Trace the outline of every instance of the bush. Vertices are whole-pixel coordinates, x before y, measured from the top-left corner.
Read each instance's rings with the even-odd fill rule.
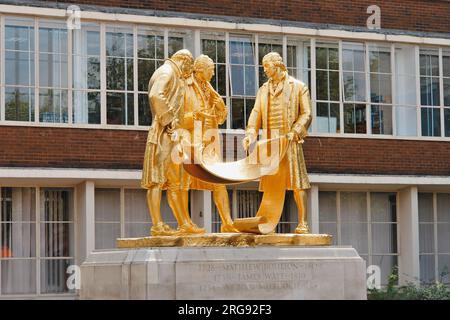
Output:
[[[368,289],[368,299],[371,300],[450,300],[450,285],[446,285],[441,282],[427,285],[423,284],[421,285],[409,284],[405,286],[397,286],[398,280],[398,269],[396,266],[389,277],[387,288],[381,289]],[[441,275],[441,279],[449,273],[448,268],[445,268]]]

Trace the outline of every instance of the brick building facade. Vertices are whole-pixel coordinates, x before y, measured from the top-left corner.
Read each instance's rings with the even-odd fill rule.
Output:
[[[450,1],[387,1],[247,1],[162,1],[78,0],[75,4],[81,9],[81,24],[73,30],[67,27],[69,1],[6,1],[0,4],[0,147],[0,185],[1,189],[0,246],[10,253],[0,256],[0,297],[57,296],[77,297],[77,292],[65,286],[67,265],[80,264],[91,250],[114,247],[114,238],[146,235],[151,225],[146,211],[145,192],[138,187],[150,117],[145,86],[152,73],[164,60],[180,48],[189,48],[194,55],[207,54],[216,62],[216,74],[213,83],[231,111],[222,130],[224,155],[234,160],[245,156],[240,146],[247,117],[253,105],[256,89],[265,81],[261,66],[261,56],[270,51],[278,51],[283,57],[290,73],[310,86],[314,120],[303,148],[312,185],[309,195],[309,221],[313,232],[332,233],[336,245],[353,245],[368,263],[380,267],[384,284],[393,266],[399,265],[400,283],[450,281],[440,273],[450,262],[450,106]],[[256,182],[228,188],[234,217],[254,216],[261,197]],[[220,224],[210,192],[191,191],[191,212],[193,219],[210,231],[217,231]],[[296,226],[296,210],[292,197],[288,195],[279,232],[289,232]],[[381,11],[381,29],[369,30],[366,25],[370,5],[378,5]],[[175,222],[165,202],[163,211],[167,221]]]

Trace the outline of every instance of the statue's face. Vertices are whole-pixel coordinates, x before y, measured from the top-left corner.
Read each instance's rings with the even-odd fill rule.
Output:
[[[278,72],[278,68],[270,61],[263,63],[264,72],[268,78],[273,78]]]
[[[215,68],[214,64],[208,64],[206,67],[199,71],[199,76],[205,81],[206,81],[210,82],[215,73]]]

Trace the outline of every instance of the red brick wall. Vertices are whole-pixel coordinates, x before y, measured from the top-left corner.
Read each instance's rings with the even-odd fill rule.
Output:
[[[139,131],[88,129],[22,127],[0,126],[0,167],[41,167],[70,168],[141,169],[145,147],[147,132]],[[381,174],[420,175],[450,175],[450,142],[378,139],[338,138],[308,137],[304,147],[308,171],[312,173]]]
[[[334,0],[249,0],[245,1],[237,0],[190,0],[186,1],[142,0],[63,0],[58,2],[120,7],[155,10],[195,13],[210,15],[220,15],[296,21],[315,23],[349,25],[365,27],[368,15],[366,11],[368,6],[375,4],[381,6],[382,28],[446,33],[450,33],[450,1],[442,0],[351,0],[344,1]]]

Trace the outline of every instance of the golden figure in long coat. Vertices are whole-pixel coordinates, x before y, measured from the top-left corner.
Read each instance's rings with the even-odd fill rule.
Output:
[[[188,197],[189,179],[182,179],[186,176],[180,174],[180,165],[173,162],[171,158],[171,153],[175,143],[175,132],[179,125],[180,119],[184,118],[184,103],[186,87],[186,79],[191,77],[193,68],[193,56],[188,50],[184,49],[178,51],[159,68],[154,73],[149,82],[149,102],[154,119],[148,135],[144,159],[141,186],[147,190],[147,201],[153,225],[151,231],[151,235],[170,235],[188,233],[204,233],[204,229],[199,228],[190,220],[188,208]],[[163,189],[167,189],[168,202],[177,220],[179,227],[177,231],[173,229],[163,222],[160,211],[161,195]]]
[[[219,137],[218,132],[218,126],[223,123],[226,119],[228,111],[223,100],[209,82],[214,74],[215,67],[213,60],[206,55],[201,55],[194,61],[194,68],[193,77],[189,83],[186,90],[185,111],[182,127],[190,131],[191,135],[191,141],[196,142],[194,137],[197,133],[199,139],[204,145],[208,145],[211,141],[207,141],[207,136],[212,137],[218,141]],[[190,188],[197,190],[212,190],[214,202],[218,210],[222,223],[221,232],[239,232],[233,226],[233,222],[231,218],[228,194],[225,185],[204,182],[192,176],[190,178]],[[220,150],[210,149],[215,151],[214,157],[221,159]],[[201,126],[194,126],[195,122]]]
[[[280,162],[278,172],[273,175],[263,176],[260,181],[260,191],[264,192],[263,200],[258,215],[271,215],[273,211],[281,211],[283,204],[278,202],[284,202],[285,190],[293,190],[294,198],[298,208],[299,223],[295,231],[297,233],[309,233],[309,228],[307,222],[307,195],[305,190],[310,188],[302,147],[303,139],[307,136],[307,132],[312,120],[311,113],[309,90],[305,84],[288,75],[287,69],[278,53],[272,52],[263,57],[264,71],[269,79],[258,91],[254,107],[251,112],[246,130],[246,136],[243,141],[243,147],[247,150],[256,139],[260,128],[266,130],[267,138],[272,138],[271,135],[276,131],[281,136],[285,136],[289,142],[285,155]]]

